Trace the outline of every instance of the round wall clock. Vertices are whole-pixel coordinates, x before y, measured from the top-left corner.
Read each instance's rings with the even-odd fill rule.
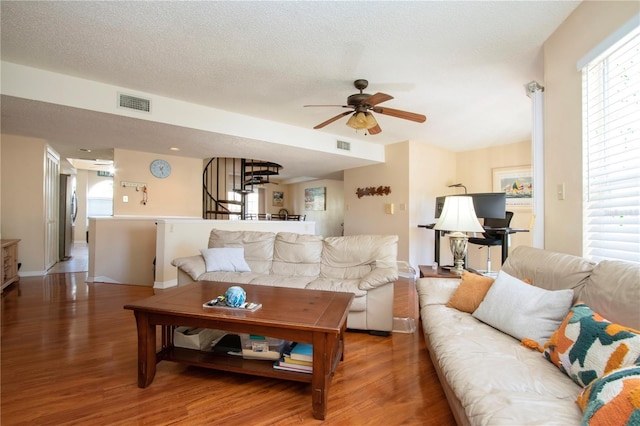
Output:
[[[169,176],[171,172],[171,167],[169,163],[164,160],[158,159],[151,162],[150,169],[152,175],[158,178],[165,178]]]

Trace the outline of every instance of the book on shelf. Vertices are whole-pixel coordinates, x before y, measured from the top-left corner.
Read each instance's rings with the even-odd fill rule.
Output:
[[[313,351],[312,344],[306,343],[294,342],[291,346],[289,354],[290,354],[290,358],[296,360],[312,362],[313,360]]]
[[[310,374],[313,372],[313,367],[311,366],[296,364],[286,363],[283,356],[280,360],[274,362],[273,368],[284,371],[299,372]]]
[[[307,366],[311,366],[314,364],[310,361],[305,361],[293,359],[288,355],[284,355],[283,358],[284,362],[290,364],[302,365]]]

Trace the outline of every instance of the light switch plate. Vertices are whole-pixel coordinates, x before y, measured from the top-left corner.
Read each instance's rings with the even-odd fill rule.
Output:
[[[565,198],[565,187],[564,183],[562,183],[557,185],[557,196],[558,200],[564,200]]]

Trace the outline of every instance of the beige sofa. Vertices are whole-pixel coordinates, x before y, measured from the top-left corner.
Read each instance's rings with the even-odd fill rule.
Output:
[[[203,280],[337,291],[354,293],[355,298],[351,306],[347,322],[347,328],[380,332],[390,332],[393,328],[393,287],[398,277],[397,258],[397,235],[360,235],[323,238],[319,236],[284,232],[232,231],[212,229],[207,248],[242,248],[248,271],[240,272],[227,270],[207,271],[207,263],[202,255],[179,258],[171,261],[178,269],[178,285],[185,285],[194,281]]]
[[[422,324],[428,350],[458,425],[579,425],[583,415],[575,401],[582,388],[539,352],[520,345],[520,341],[478,320],[472,314],[445,306],[459,285],[460,279],[422,278],[417,283]],[[550,290],[573,289],[573,301],[582,301],[609,321],[640,330],[640,266],[625,262],[605,261],[595,264],[583,258],[520,246],[513,250],[501,269],[519,280],[531,280],[533,285]]]

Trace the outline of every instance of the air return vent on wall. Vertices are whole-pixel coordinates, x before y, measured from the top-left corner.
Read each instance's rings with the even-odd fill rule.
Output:
[[[346,151],[350,151],[350,143],[348,142],[337,140],[337,149],[346,150]]]
[[[120,107],[134,110],[139,111],[150,112],[150,100],[142,98],[124,94],[119,94],[119,105]]]

